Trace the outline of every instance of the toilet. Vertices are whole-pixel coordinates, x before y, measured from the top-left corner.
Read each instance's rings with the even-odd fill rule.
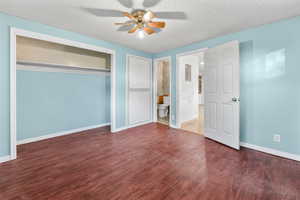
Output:
[[[167,117],[168,115],[168,111],[170,103],[170,97],[168,96],[163,96],[163,104],[158,104],[159,117],[162,118]]]

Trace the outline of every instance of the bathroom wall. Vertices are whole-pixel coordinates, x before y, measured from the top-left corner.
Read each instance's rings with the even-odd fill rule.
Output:
[[[169,63],[166,61],[160,61],[158,65],[157,76],[157,96],[162,96],[169,95],[170,84],[169,69]]]

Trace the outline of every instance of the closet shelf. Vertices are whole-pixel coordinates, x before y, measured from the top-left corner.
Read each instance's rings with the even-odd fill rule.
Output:
[[[30,66],[43,67],[57,68],[69,70],[87,71],[104,72],[111,72],[111,70],[109,69],[92,68],[76,66],[63,65],[55,64],[43,63],[27,61],[17,61],[17,64],[20,65]]]

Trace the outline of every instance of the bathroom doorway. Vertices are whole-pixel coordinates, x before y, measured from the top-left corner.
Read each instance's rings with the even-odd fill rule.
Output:
[[[154,122],[156,122],[167,125],[171,125],[171,92],[171,59],[170,57],[167,57],[163,58],[155,59],[154,64],[154,111],[153,115],[154,117]]]

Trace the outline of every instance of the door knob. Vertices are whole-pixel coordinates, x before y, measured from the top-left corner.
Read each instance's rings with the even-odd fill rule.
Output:
[[[239,102],[241,100],[239,98],[235,97],[233,97],[232,100],[234,102]]]

